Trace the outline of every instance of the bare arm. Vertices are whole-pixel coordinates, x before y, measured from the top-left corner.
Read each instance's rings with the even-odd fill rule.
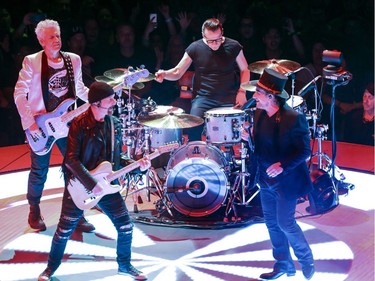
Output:
[[[161,83],[164,79],[172,81],[176,81],[180,79],[190,66],[192,62],[192,60],[186,52],[185,51],[184,55],[180,61],[175,67],[168,70],[160,70],[156,72],[156,76],[155,80]]]
[[[250,72],[248,69],[248,64],[242,50],[241,50],[236,59],[236,61],[240,70],[240,83],[242,84],[248,82],[250,78]],[[239,88],[237,93],[236,100],[236,106],[240,107],[247,101],[246,96],[246,92],[243,88]]]

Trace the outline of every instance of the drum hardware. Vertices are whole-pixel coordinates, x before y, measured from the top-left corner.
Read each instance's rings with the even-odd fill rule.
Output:
[[[158,207],[159,213],[162,213],[165,209],[172,218],[174,216],[171,210],[171,205],[172,205],[167,196],[165,196],[163,188],[163,184],[157,172],[154,168],[150,168],[148,171],[147,175],[148,189],[148,194],[147,199],[149,203],[150,201],[151,188],[154,187],[155,189],[155,195],[159,197],[158,202]],[[152,184],[151,186],[150,182],[151,180]]]
[[[234,215],[233,220],[239,220],[242,218],[239,218],[236,209],[235,205],[248,205],[255,197],[259,192],[259,187],[250,198],[246,200],[246,196],[248,192],[247,188],[249,183],[249,179],[250,175],[247,171],[246,166],[247,153],[248,151],[246,147],[244,142],[241,142],[241,150],[240,148],[241,156],[241,171],[237,174],[230,192],[225,212],[224,221],[228,221],[228,217],[229,213],[233,210]]]

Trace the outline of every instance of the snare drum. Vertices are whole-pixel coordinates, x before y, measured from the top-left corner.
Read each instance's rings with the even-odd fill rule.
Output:
[[[193,141],[179,148],[172,154],[167,166],[168,175],[165,184],[165,192],[167,196],[176,210],[183,214],[194,217],[206,216],[218,210],[222,206],[227,195],[228,187],[227,172],[229,168],[228,164],[222,151],[216,147],[201,141]]]
[[[307,110],[307,105],[304,99],[300,96],[292,96],[285,102],[296,111],[304,115],[306,114]]]
[[[241,128],[244,123],[245,119],[245,112],[239,109],[235,109],[231,107],[224,107],[222,108],[217,108],[207,111],[205,115],[206,127],[206,142],[214,144],[232,144],[237,143],[241,141]]]

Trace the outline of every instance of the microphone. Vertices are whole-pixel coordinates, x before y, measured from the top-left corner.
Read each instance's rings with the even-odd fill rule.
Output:
[[[256,105],[256,100],[254,98],[250,98],[249,100],[245,102],[243,106],[242,105],[241,110],[244,110],[249,108],[257,106]]]
[[[316,81],[320,78],[322,77],[320,75],[316,77],[303,87],[297,94],[297,95],[302,97],[310,90],[316,86]]]
[[[284,74],[284,75],[288,77],[296,73],[305,68],[306,67],[301,67],[295,70]]]

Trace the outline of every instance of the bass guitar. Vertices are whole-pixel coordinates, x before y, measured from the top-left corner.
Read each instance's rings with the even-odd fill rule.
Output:
[[[35,116],[35,122],[39,127],[40,133],[38,138],[31,134],[29,129],[26,129],[25,132],[28,143],[32,150],[38,155],[44,155],[48,153],[51,149],[54,143],[59,139],[67,136],[69,129],[68,123],[74,118],[84,112],[89,108],[90,104],[86,103],[74,110],[67,112],[68,108],[76,101],[73,99],[65,99],[54,111]]]
[[[110,183],[115,180],[135,169],[139,167],[142,159],[128,165],[120,170],[113,172],[111,163],[107,161],[102,162],[94,169],[90,171],[90,174],[102,185],[103,189],[103,193],[97,197],[81,183],[77,178],[73,178],[69,180],[67,187],[72,199],[76,206],[82,210],[90,209],[90,208],[94,207],[103,196],[114,193],[119,192],[123,189],[120,185],[111,185]],[[146,157],[151,160],[164,153],[169,152],[179,147],[179,143],[174,143],[162,146],[161,146],[152,153]]]

